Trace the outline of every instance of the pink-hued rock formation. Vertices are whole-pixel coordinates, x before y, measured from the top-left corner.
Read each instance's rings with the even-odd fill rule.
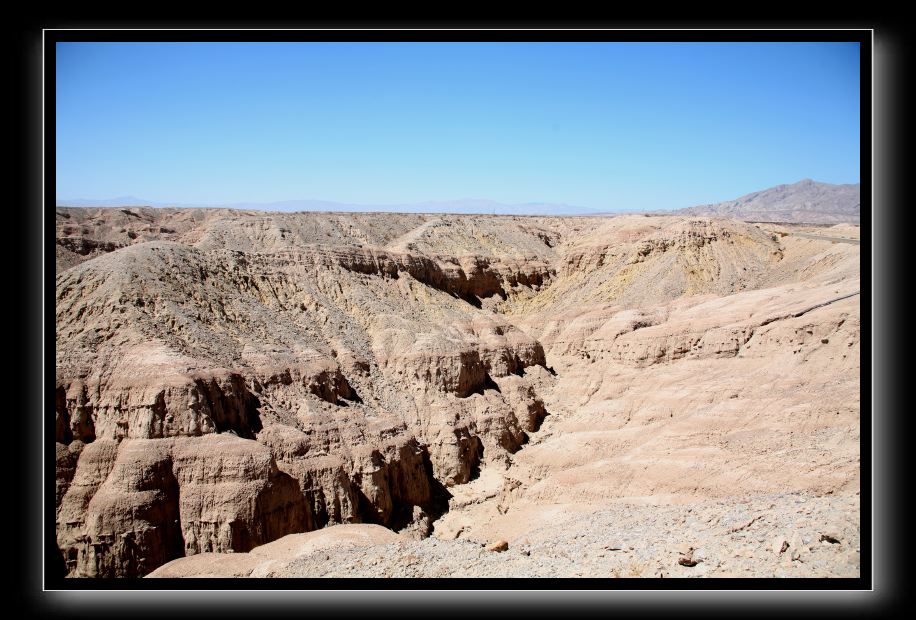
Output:
[[[428,536],[510,544],[548,522],[558,504],[575,514],[623,502],[676,504],[782,491],[846,497],[858,491],[859,337],[859,246],[793,235],[795,228],[692,217],[571,218],[392,214],[286,214],[221,210],[58,208],[56,433],[57,441],[57,540],[70,576],[254,575],[253,553],[273,554],[277,543],[334,531],[337,523],[414,542]],[[296,574],[274,566],[273,574]]]

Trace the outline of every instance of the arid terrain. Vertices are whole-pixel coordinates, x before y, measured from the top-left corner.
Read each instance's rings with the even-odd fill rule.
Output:
[[[341,213],[274,213],[220,209],[58,208],[56,216],[56,509],[60,572],[71,577],[554,576],[617,577],[642,576],[859,576],[860,361],[859,226],[756,223],[701,215],[578,217]]]
[[[747,221],[831,224],[860,223],[861,184],[831,184],[805,179],[796,183],[780,185],[745,195],[736,199],[715,204],[701,205],[679,210],[675,214],[712,217],[728,217]]]

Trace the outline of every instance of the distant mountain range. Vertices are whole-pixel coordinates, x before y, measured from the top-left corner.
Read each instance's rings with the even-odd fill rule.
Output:
[[[734,200],[676,210],[672,213],[705,216],[717,216],[749,221],[804,223],[819,224],[860,223],[860,184],[829,184],[806,179],[793,184],[782,185],[748,194]]]
[[[598,210],[564,204],[542,203],[507,204],[485,199],[468,199],[449,201],[383,205],[366,205],[316,200],[296,200],[262,203],[202,204],[178,203],[165,203],[128,196],[109,199],[74,199],[57,201],[57,206],[86,207],[142,207],[209,208],[226,208],[244,210],[274,211],[287,212],[310,211],[351,212],[390,212],[517,215],[598,215]]]
[[[783,222],[817,224],[860,223],[860,184],[835,185],[806,179],[793,184],[787,184],[751,193],[733,200],[675,210],[649,212],[653,214],[677,214],[712,217],[723,217],[749,221]],[[623,211],[599,210],[565,204],[540,203],[507,204],[485,199],[467,199],[451,201],[380,205],[366,205],[316,200],[295,200],[265,203],[201,204],[157,202],[129,196],[102,200],[83,199],[57,200],[58,206],[84,207],[131,207],[224,208],[247,210],[290,212],[305,211],[435,213],[515,215],[616,215]]]

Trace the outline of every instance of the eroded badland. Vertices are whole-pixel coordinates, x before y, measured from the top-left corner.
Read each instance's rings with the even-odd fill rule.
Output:
[[[187,576],[859,576],[860,251],[857,226],[806,227],[680,216],[540,217],[240,212],[213,210],[59,208],[57,214],[56,341],[57,540],[62,574],[79,577]]]

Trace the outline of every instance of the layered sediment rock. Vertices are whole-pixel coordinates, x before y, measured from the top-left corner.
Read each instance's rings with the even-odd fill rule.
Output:
[[[142,575],[172,558],[203,552],[246,550],[292,532],[302,531],[314,523],[295,480],[279,471],[267,447],[226,434],[205,437],[156,440],[99,440],[84,447],[71,485],[62,498],[58,514],[58,542],[65,555],[71,576],[121,577]]]
[[[492,494],[503,508],[568,488],[589,497],[637,483],[630,459],[587,490],[543,455],[542,444],[521,450],[556,411],[602,409],[597,425],[624,419],[619,377],[641,369],[652,373],[683,362],[750,361],[792,351],[800,359],[828,359],[852,373],[858,345],[858,316],[848,304],[857,287],[851,254],[842,249],[810,250],[750,224],[693,218],[499,218],[404,215],[270,214],[223,211],[61,209],[58,213],[56,436],[58,545],[70,576],[140,576],[180,556],[247,551],[279,538],[337,524],[377,524],[414,537],[428,536],[462,486],[479,480],[482,471],[507,472],[505,488]],[[662,405],[630,405],[625,419],[661,419]],[[576,462],[578,451],[567,450],[560,462]]]

